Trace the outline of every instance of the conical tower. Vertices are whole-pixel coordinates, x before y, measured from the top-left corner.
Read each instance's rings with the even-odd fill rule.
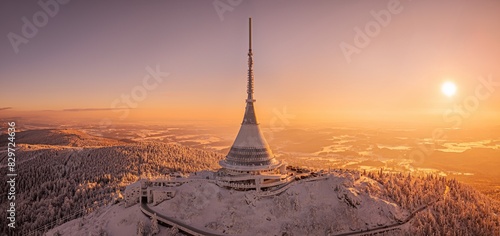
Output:
[[[253,96],[254,85],[253,66],[253,59],[251,33],[252,24],[251,17],[249,20],[249,41],[248,64],[248,68],[247,95],[245,112],[241,126],[237,136],[225,160],[220,160],[220,165],[226,169],[242,171],[252,171],[267,170],[278,166],[281,164],[274,157],[270,148],[262,133],[258,124],[254,107],[255,100]]]

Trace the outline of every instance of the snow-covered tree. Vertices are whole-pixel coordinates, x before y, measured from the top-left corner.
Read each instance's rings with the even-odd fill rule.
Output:
[[[168,231],[167,230],[167,234],[165,235],[170,236],[175,236],[179,233],[179,229],[175,226],[173,227]]]
[[[151,235],[155,235],[159,233],[160,229],[159,228],[158,221],[156,213],[151,217]]]
[[[141,219],[137,224],[137,236],[143,236],[145,232],[145,226],[143,221]]]

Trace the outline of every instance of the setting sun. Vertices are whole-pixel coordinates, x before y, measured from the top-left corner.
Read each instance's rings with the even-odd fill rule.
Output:
[[[443,94],[449,97],[453,96],[456,92],[456,85],[452,82],[444,82],[441,88]]]

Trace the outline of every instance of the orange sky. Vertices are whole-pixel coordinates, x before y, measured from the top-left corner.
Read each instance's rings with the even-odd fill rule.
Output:
[[[499,125],[500,89],[500,14],[500,1],[450,1],[311,1],[245,1],[220,14],[211,2],[192,2],[178,1],[139,3],[135,2],[76,2],[61,6],[59,12],[25,44],[19,44],[17,54],[7,36],[0,40],[0,82],[3,89],[0,102],[0,113],[1,117],[18,116],[65,117],[69,119],[110,117],[116,119],[124,114],[123,110],[113,112],[91,109],[131,108],[125,120],[202,120],[240,122],[243,112],[246,88],[247,18],[253,16],[254,26],[255,92],[257,111],[262,124],[277,118],[276,112],[286,108],[296,123],[355,122],[417,123],[428,120],[446,126],[459,124]],[[22,36],[23,17],[30,19],[42,7],[34,3],[15,3],[0,10],[2,30],[6,36],[11,32]],[[167,76],[131,107],[123,102],[122,98],[140,90],[148,73],[147,66],[155,69],[157,65]],[[342,44],[356,46],[357,28],[367,35],[370,26],[379,28],[357,52],[346,57]],[[459,92],[449,99],[439,89],[444,81],[454,81]],[[390,12],[390,20],[380,23],[375,16]],[[494,86],[489,89],[479,79],[490,78]],[[476,94],[479,89],[486,98],[480,100]],[[90,109],[82,111],[61,111],[66,109]]]

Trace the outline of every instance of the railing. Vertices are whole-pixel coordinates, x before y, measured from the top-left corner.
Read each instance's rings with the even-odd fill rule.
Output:
[[[281,193],[285,191],[294,184],[297,182],[291,181],[289,182],[283,186],[277,189],[277,190],[265,191],[259,192],[261,193],[257,196],[262,197],[273,196]]]
[[[200,236],[220,236],[222,235],[215,232],[210,232],[203,229],[196,228],[192,226],[190,226],[176,219],[171,218],[154,211],[154,210],[150,209],[148,205],[146,203],[142,202],[141,201],[140,209],[144,214],[150,217],[151,217],[155,214],[156,214],[158,221],[164,224],[166,224],[173,227],[174,226],[181,230],[182,231],[191,235]]]
[[[230,183],[223,181],[216,181],[216,184],[220,186],[230,187],[237,188],[256,188],[256,185],[254,184],[244,184],[234,183]]]

